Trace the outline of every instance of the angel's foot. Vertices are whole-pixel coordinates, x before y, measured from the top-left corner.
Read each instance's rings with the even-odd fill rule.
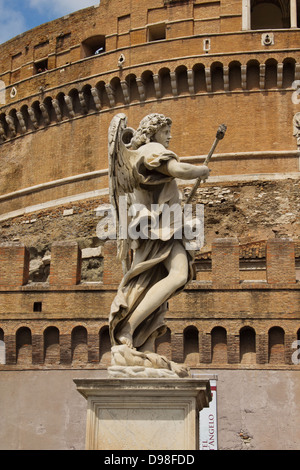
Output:
[[[122,329],[116,336],[116,338],[120,343],[125,345],[132,349],[133,349],[133,341],[131,329],[129,324],[122,328]]]

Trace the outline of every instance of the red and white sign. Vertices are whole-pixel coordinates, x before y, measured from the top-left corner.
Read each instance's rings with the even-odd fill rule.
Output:
[[[210,384],[212,396],[212,400],[208,408],[203,408],[200,413],[200,425],[199,429],[200,433],[200,450],[218,450],[217,441],[217,391],[216,380],[210,380]]]

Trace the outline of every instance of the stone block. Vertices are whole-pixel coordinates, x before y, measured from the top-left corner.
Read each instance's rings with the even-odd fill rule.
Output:
[[[4,243],[0,245],[0,286],[7,287],[13,287],[13,288],[24,285],[28,282],[29,274],[29,252],[25,246],[19,243]]]
[[[121,282],[123,275],[122,267],[122,263],[117,259],[117,242],[113,240],[110,240],[105,243],[103,253],[104,262],[103,273],[103,284],[118,284]]]
[[[291,239],[272,239],[267,241],[266,252],[267,281],[269,284],[288,283],[295,283],[296,281],[295,252],[294,243]]]
[[[58,242],[53,243],[51,253],[50,276],[50,285],[70,286],[78,284],[81,278],[81,250],[76,242],[68,241]]]
[[[86,450],[199,450],[199,413],[203,407],[208,407],[211,400],[211,391],[208,379],[168,379],[86,379],[74,380],[78,390],[87,400]]]
[[[239,267],[239,243],[237,239],[233,238],[226,238],[222,239],[217,239],[212,242],[212,278],[213,286],[217,288],[227,287],[231,287],[233,288],[238,286],[240,278]]]

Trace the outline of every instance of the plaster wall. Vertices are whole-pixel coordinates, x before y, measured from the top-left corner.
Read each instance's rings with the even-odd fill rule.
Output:
[[[0,434],[0,450],[84,450],[85,446],[86,401],[77,391],[73,379],[78,378],[96,378],[105,377],[106,371],[73,369],[61,371],[56,370],[0,371],[0,407],[1,411]],[[299,375],[297,371],[255,370],[215,370],[199,371],[195,370],[196,373],[217,375],[218,440],[220,450],[297,450],[300,436],[297,424],[300,418],[300,409],[299,405],[300,387]]]

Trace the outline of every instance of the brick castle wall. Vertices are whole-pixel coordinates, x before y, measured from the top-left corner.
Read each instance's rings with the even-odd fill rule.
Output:
[[[298,367],[292,362],[293,344],[298,338],[300,331],[298,302],[299,294],[299,283],[296,279],[294,244],[290,239],[269,240],[266,245],[266,281],[241,281],[239,274],[239,242],[235,239],[217,239],[212,246],[212,280],[192,281],[179,296],[170,300],[166,319],[168,332],[157,341],[157,351],[179,362],[186,362],[194,367],[221,366],[226,368],[269,367]],[[121,266],[116,261],[116,242],[110,241],[104,246],[104,265],[103,282],[95,283],[80,282],[80,251],[76,243],[54,243],[52,250],[50,280],[46,283],[25,283],[29,260],[25,247],[17,244],[1,244],[0,249],[0,293],[1,297],[0,318],[0,332],[6,347],[6,364],[0,368],[13,367],[107,367],[109,356],[108,318],[110,306],[122,276]]]

